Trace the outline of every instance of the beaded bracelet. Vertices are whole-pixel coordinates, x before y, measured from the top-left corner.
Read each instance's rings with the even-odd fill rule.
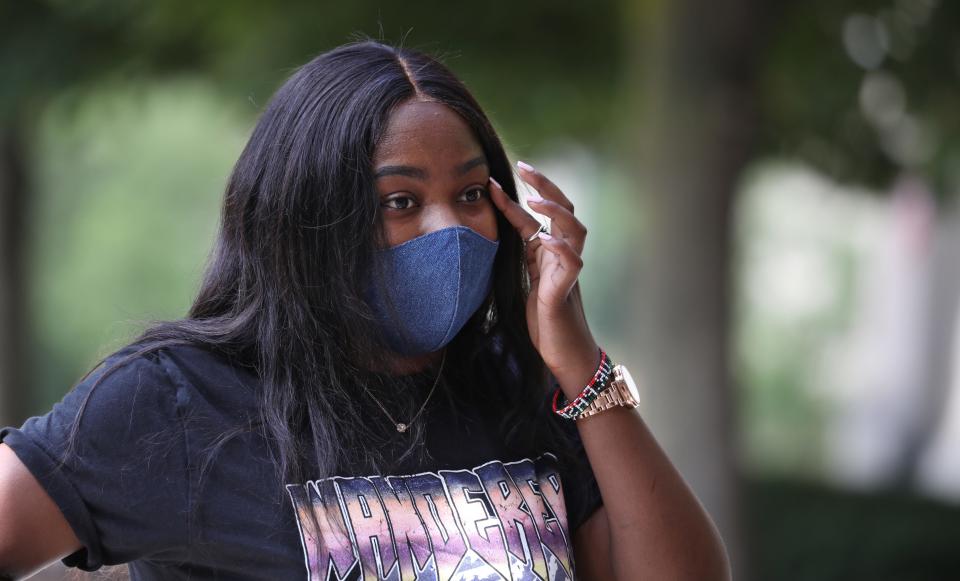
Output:
[[[601,360],[597,370],[590,382],[583,389],[573,401],[567,403],[558,385],[553,398],[553,411],[564,418],[574,420],[590,405],[609,384],[609,380],[612,375],[612,365],[606,353],[600,348]]]
[[[612,376],[613,365],[605,351],[601,347],[600,352],[601,360],[597,370],[591,380],[571,402],[567,403],[558,384],[553,397],[553,411],[564,418],[574,420],[592,403],[609,384]]]

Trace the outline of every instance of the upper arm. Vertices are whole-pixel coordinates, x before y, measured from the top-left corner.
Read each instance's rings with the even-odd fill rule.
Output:
[[[610,539],[608,521],[605,506],[601,505],[577,528],[573,535],[574,555],[576,574],[576,578],[586,581],[609,580],[614,578],[610,547]]]
[[[9,445],[0,442],[0,576],[24,577],[79,549],[81,545],[61,511]]]

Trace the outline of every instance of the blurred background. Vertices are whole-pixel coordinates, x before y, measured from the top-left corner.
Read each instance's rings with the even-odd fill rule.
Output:
[[[591,326],[599,342],[641,382],[644,417],[721,528],[739,580],[944,580],[960,578],[960,286],[960,106],[960,3],[943,0],[599,0],[589,3],[488,1],[471,7],[447,2],[222,2],[106,0],[25,0],[0,3],[0,425],[16,425],[49,409],[98,359],[128,341],[148,320],[183,316],[192,298],[215,231],[226,178],[271,92],[302,62],[359,34],[431,52],[469,85],[502,136],[511,158],[530,162],[561,186],[590,230],[581,281]],[[125,567],[93,574],[65,573],[55,565],[36,578],[124,577]]]

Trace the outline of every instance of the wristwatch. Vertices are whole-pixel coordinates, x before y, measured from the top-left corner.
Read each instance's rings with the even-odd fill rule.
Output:
[[[613,377],[607,388],[601,391],[597,397],[591,403],[577,418],[577,420],[589,417],[619,406],[633,408],[639,406],[639,392],[636,384],[626,367],[621,364],[613,366]]]

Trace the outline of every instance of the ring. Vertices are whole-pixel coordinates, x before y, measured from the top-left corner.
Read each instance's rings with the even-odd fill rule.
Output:
[[[549,234],[549,232],[545,224],[541,223],[538,230],[532,235],[526,239],[526,242],[529,243],[533,241],[542,232]]]

